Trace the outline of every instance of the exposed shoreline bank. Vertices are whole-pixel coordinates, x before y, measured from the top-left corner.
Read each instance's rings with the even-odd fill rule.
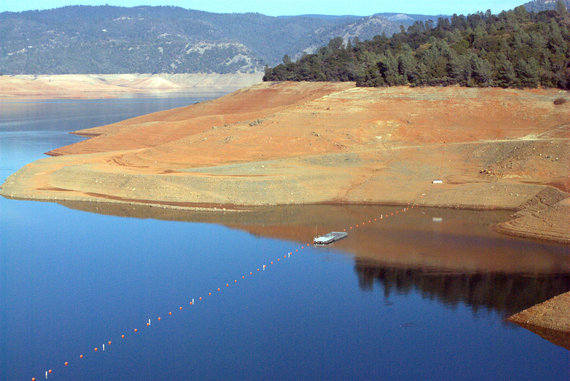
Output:
[[[570,351],[570,292],[566,292],[520,312],[508,318],[509,321],[517,324],[535,333],[545,339]]]
[[[213,94],[222,92],[229,92],[261,82],[263,73],[255,73],[219,74],[213,73],[193,73],[191,74],[77,74],[55,75],[6,75],[0,76],[0,101],[5,102],[29,99],[78,99],[115,98],[135,96],[174,96],[178,93]]]
[[[351,83],[261,83],[208,102],[142,116],[110,125],[73,132],[88,140],[48,152],[52,157],[31,163],[7,179],[0,194],[8,197],[41,200],[106,201],[145,204],[167,207],[217,207],[231,209],[251,206],[330,203],[403,205],[416,204],[423,206],[485,210],[501,209],[517,211],[516,220],[495,227],[502,233],[566,243],[570,242],[570,227],[563,215],[568,212],[568,144],[570,140],[568,102],[556,106],[553,101],[562,95],[559,90],[534,90],[447,88],[357,88]],[[164,85],[165,77],[153,85]]]
[[[538,240],[570,244],[569,154],[570,102],[557,104],[553,101],[569,94],[555,90],[534,90],[450,88],[357,88],[351,83],[285,83],[260,83],[211,101],[142,116],[113,124],[74,132],[89,139],[48,152],[50,157],[30,163],[8,178],[0,190],[1,195],[8,198],[60,202],[85,202],[95,205],[131,205],[184,211],[245,213],[254,208],[278,205],[393,205],[482,210],[508,210],[514,213],[512,220],[495,224],[494,229],[502,233]],[[165,87],[160,79],[152,86]],[[570,306],[561,305],[568,314]]]

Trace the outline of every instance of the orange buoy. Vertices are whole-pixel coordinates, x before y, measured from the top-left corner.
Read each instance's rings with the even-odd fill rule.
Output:
[[[301,249],[304,249],[304,246],[302,246]]]
[[[123,335],[122,333],[121,338],[123,338],[124,340],[125,336],[124,333]]]
[[[298,252],[298,249],[294,250],[297,252]]]
[[[94,351],[97,352],[98,350],[97,346],[96,348],[95,346]]]
[[[81,355],[78,357],[83,358],[83,354],[79,354]]]
[[[271,260],[270,264],[274,264],[273,260],[272,262]]]
[[[52,369],[49,369],[48,372],[49,373],[51,374],[52,373]]]
[[[218,288],[217,291],[220,291],[220,288]]]
[[[280,258],[277,258],[278,263],[280,260]]]
[[[135,327],[134,332],[138,332],[138,329],[136,328]]]
[[[112,342],[110,341],[108,341],[108,345],[111,345]]]
[[[258,273],[260,270],[258,267],[257,269]]]
[[[180,305],[179,310],[182,310],[182,306],[181,307]]]
[[[169,312],[169,315],[172,315],[172,312]]]
[[[161,317],[158,317],[157,320],[160,321],[161,319]]]
[[[234,283],[237,283],[237,280],[234,280]]]
[[[226,287],[229,287],[229,285],[230,284],[226,283]]]
[[[352,230],[352,226],[350,226],[349,229]]]
[[[147,322],[146,325],[149,326],[151,325]]]
[[[67,361],[66,363],[65,361],[64,366],[68,366],[69,365]]]
[[[250,276],[251,275],[254,273],[250,272]]]
[[[210,292],[207,294],[210,296],[213,294]]]
[[[36,378],[34,377],[33,376],[32,381],[36,381]]]

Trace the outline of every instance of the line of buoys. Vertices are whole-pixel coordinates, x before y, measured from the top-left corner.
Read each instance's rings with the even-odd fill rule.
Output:
[[[411,202],[408,206],[404,207],[393,212],[389,212],[383,213],[376,217],[365,220],[356,224],[351,225],[342,229],[345,233],[348,230],[353,230],[364,227],[367,223],[370,224],[377,221],[386,219],[392,216],[404,213],[408,211],[413,208],[419,205]]]
[[[52,374],[53,370],[50,369],[45,371],[45,376],[47,380],[49,374]],[[257,268],[258,272],[266,270],[268,265],[264,264],[261,268]],[[283,258],[289,258],[292,254],[292,252],[289,252],[285,255],[283,255]],[[151,320],[150,317],[146,323],[147,328],[151,326]],[[276,261],[270,261],[271,266],[272,265],[281,260],[277,257]],[[189,305],[195,305],[195,299],[193,298],[189,303]],[[99,351],[99,347],[94,347],[93,349],[94,353]],[[70,363],[66,361],[63,366],[67,367],[70,366]],[[126,339],[126,334],[121,334],[121,339]],[[101,347],[102,351],[105,351],[105,344],[102,344]],[[134,334],[138,332],[138,328],[134,328],[133,330]],[[83,360],[84,355],[80,353],[79,358]],[[110,339],[106,344],[111,345],[112,341]],[[252,275],[255,273],[251,270],[248,275]],[[218,287],[216,291],[221,292],[221,287]],[[173,315],[172,311],[168,311],[169,316]],[[156,321],[160,321],[163,319],[159,316]],[[229,282],[224,285],[229,288],[230,284]],[[197,300],[201,301],[204,299],[200,296]],[[179,310],[183,310],[183,306],[179,306]],[[36,378],[32,376],[32,381],[36,381]],[[234,279],[234,284],[237,284],[237,279]],[[213,292],[208,292],[208,295],[211,296]],[[299,249],[295,249],[295,252],[299,252]],[[242,279],[245,279],[245,275],[242,275]],[[301,249],[305,248],[304,244]],[[309,245],[307,243],[307,248]]]
[[[394,212],[390,212],[390,214],[386,213],[380,214],[379,217],[370,218],[367,222],[370,224],[374,221],[382,220],[391,216],[394,216]],[[352,230],[366,225],[366,221],[345,228],[342,231]],[[396,211],[396,215],[407,211],[411,208],[418,207],[418,204],[412,204],[411,207],[407,207]],[[256,268],[257,272],[265,271],[267,269],[268,265],[264,264],[260,267]],[[297,253],[301,250],[305,249],[305,247],[310,247],[309,242],[305,245],[301,245],[300,249],[296,248],[294,252]],[[283,259],[290,258],[293,254],[293,250],[283,255]],[[275,264],[281,260],[280,256],[273,261],[269,261],[269,265]],[[45,370],[45,376],[47,380],[49,374],[53,373],[52,369]],[[196,305],[194,297],[189,303],[190,306]],[[150,317],[146,323],[147,328],[151,326],[151,320]],[[65,361],[63,366],[69,367],[71,363]],[[126,339],[126,334],[121,334],[121,339]],[[105,344],[101,344],[102,351],[105,351]],[[84,358],[84,354],[80,354],[78,358],[82,359]],[[162,318],[158,316],[156,321],[161,322]],[[248,275],[252,276],[255,273],[251,270]],[[168,315],[172,317],[173,312],[169,310]],[[134,327],[133,332],[137,334],[138,329]],[[229,288],[230,284],[229,282],[225,284],[226,288]],[[94,347],[93,351],[98,352],[98,347]],[[221,292],[221,287],[217,287],[217,292]],[[198,301],[203,301],[203,297],[198,297]],[[182,311],[184,307],[179,306],[178,310]],[[112,341],[110,339],[106,344],[111,345]],[[238,284],[238,280],[234,279],[234,284]],[[208,292],[208,296],[212,296],[212,291]],[[36,381],[36,378],[32,376],[32,381]],[[240,277],[245,280],[245,274]]]

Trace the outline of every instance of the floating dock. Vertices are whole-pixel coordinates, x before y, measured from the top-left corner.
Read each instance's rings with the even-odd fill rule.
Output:
[[[312,240],[315,245],[326,245],[347,237],[348,233],[346,232],[331,232],[324,235],[316,237]]]

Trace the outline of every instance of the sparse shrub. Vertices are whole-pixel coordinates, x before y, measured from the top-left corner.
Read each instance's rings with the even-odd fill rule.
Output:
[[[553,101],[554,105],[562,105],[562,104],[566,103],[567,100],[565,98],[559,97],[561,98],[558,98]]]

